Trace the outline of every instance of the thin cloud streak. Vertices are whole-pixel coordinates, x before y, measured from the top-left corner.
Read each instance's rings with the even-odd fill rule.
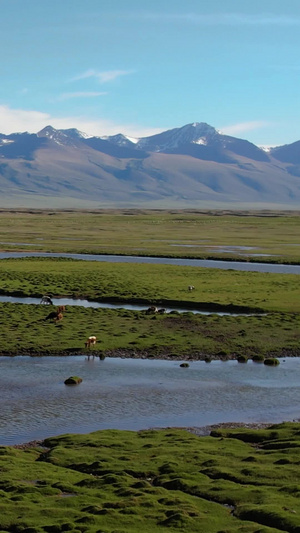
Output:
[[[124,76],[129,75],[135,72],[134,70],[116,70],[102,71],[98,71],[94,69],[88,69],[88,70],[79,75],[74,77],[69,81],[73,81],[72,82],[86,79],[91,78],[95,78],[98,82],[102,84],[110,82],[115,80],[120,77]]]
[[[251,121],[239,123],[227,126],[220,128],[223,134],[229,135],[233,135],[243,133],[245,132],[272,126],[273,124],[270,122],[265,121],[261,121],[257,120],[259,121]]]
[[[75,98],[90,98],[97,97],[105,95],[107,95],[107,92],[71,92],[69,93],[64,93],[57,97],[56,101],[63,101]]]
[[[289,26],[300,26],[300,17],[291,17],[283,15],[282,16],[269,14],[253,15],[241,13],[227,13],[207,14],[187,13],[171,13],[167,14],[159,13],[149,13],[128,15],[132,18],[165,22],[165,21],[172,22],[185,22],[196,25],[211,26],[280,26],[284,27]]]

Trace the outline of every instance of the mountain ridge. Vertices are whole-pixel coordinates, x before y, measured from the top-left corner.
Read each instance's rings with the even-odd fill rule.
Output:
[[[225,135],[208,124],[195,122],[150,136],[137,139],[130,138],[121,133],[113,136],[91,136],[74,128],[58,130],[49,125],[35,134],[27,133],[0,134],[0,206],[14,206],[14,202],[25,207],[33,207],[37,204],[47,207],[64,206],[158,207],[197,208],[214,207],[277,207],[300,209],[300,140],[294,143],[272,148],[267,151],[244,139]]]

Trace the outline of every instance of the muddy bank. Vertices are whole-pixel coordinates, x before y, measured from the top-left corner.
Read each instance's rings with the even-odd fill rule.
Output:
[[[105,351],[97,349],[93,349],[87,350],[79,347],[65,350],[38,350],[31,348],[15,351],[0,351],[0,356],[14,357],[19,356],[42,357],[52,356],[57,357],[75,356],[77,355],[105,359],[106,357],[117,358],[146,359],[152,359],[176,361],[207,361],[220,360],[224,361],[235,360],[241,355],[234,353],[228,354],[222,351],[215,354],[210,354],[198,351],[194,351],[190,353],[176,353],[172,350],[166,348],[151,350],[152,349],[142,350],[126,348],[121,348]],[[270,358],[300,357],[300,347],[292,349],[284,349],[274,352],[266,352],[264,355],[265,359]],[[257,354],[253,353],[253,356]]]

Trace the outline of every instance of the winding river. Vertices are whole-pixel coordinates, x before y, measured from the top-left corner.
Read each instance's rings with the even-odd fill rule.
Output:
[[[93,261],[110,262],[133,263],[160,264],[209,268],[230,269],[235,270],[290,274],[300,274],[300,265],[275,264],[269,263],[259,263],[232,261],[204,260],[198,259],[165,258],[161,257],[122,256],[120,255],[102,255],[80,254],[48,253],[36,252],[0,252],[0,259],[30,257],[62,257],[80,260]]]

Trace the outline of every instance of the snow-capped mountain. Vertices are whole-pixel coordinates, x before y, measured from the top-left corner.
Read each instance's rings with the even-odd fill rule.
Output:
[[[155,152],[174,151],[180,147],[191,143],[207,145],[217,140],[219,134],[218,133],[215,128],[205,123],[191,123],[179,128],[172,129],[152,136],[140,139],[137,144],[137,148],[140,148],[144,150]]]
[[[139,139],[137,139],[131,138],[122,134],[116,134],[118,135],[108,136],[102,136],[101,139],[117,145],[119,146],[128,147],[132,147],[138,143]]]
[[[252,208],[281,206],[285,208],[300,209],[300,141],[287,145],[266,150],[245,140],[223,134],[208,124],[195,122],[154,135],[138,139],[121,134],[103,137],[91,136],[74,128],[58,130],[49,125],[35,134],[24,133],[0,134],[0,206],[12,206],[19,205],[32,207],[36,205],[51,206],[100,207],[148,207],[207,208],[212,206],[221,208],[246,206]]]
[[[135,144],[128,142],[128,138],[121,135],[106,137],[106,140],[111,143],[129,147],[133,147],[137,150],[142,150],[148,152],[156,152],[189,155],[202,159],[220,162],[230,162],[232,158],[225,151],[236,153],[259,160],[267,160],[263,150],[251,143],[247,141],[224,135],[208,124],[195,122],[184,126],[180,128],[171,129],[155,135],[139,139]]]

